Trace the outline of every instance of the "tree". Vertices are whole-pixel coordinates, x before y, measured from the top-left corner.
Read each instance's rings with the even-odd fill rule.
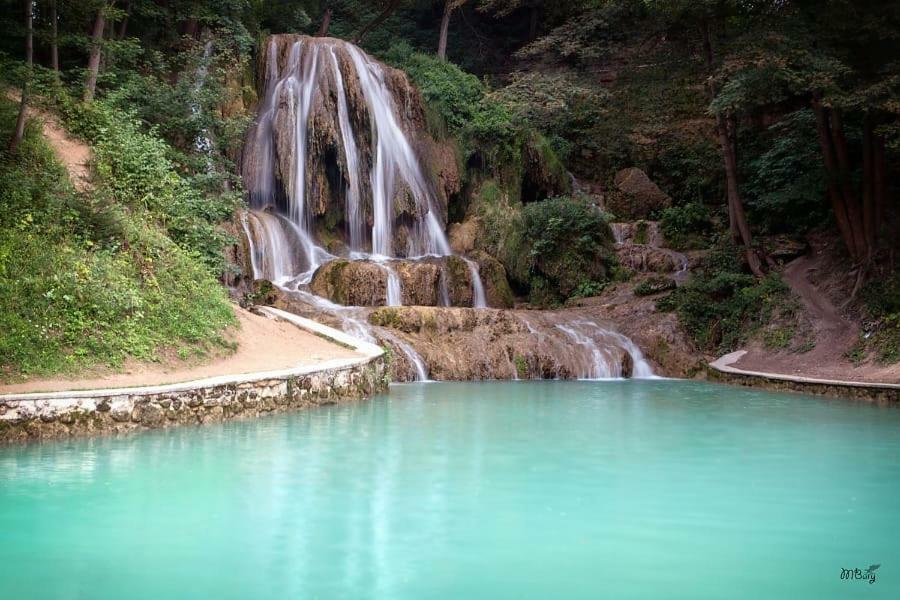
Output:
[[[437,56],[442,59],[446,59],[446,50],[450,19],[453,11],[465,4],[468,0],[445,0],[443,14],[440,29],[439,40],[437,52]]]
[[[51,69],[58,75],[59,71],[58,30],[57,0],[50,0],[50,5],[49,16],[51,23],[51,44],[50,48],[51,60]]]
[[[30,83],[33,72],[33,0],[24,0],[26,36],[26,66],[25,79],[22,87],[19,111],[13,135],[9,143],[9,149],[10,153],[14,153],[18,148],[24,136],[24,131],[27,113],[28,99]]]
[[[353,39],[353,43],[358,45],[370,31],[376,28],[395,12],[402,4],[404,0],[384,0],[382,4],[383,8],[376,17],[367,23],[357,34]]]
[[[325,9],[323,13],[322,22],[320,27],[317,33],[317,37],[323,37],[327,36],[333,12],[330,6]]]
[[[124,5],[123,10],[124,15],[120,21],[118,30],[116,34],[116,39],[121,40],[125,38],[126,33],[129,19],[129,15],[131,7],[131,2],[127,0]]]
[[[87,76],[84,93],[84,101],[89,102],[93,100],[95,94],[101,56],[101,49],[105,24],[105,3],[101,3],[96,12],[91,36],[90,49],[87,71]]]

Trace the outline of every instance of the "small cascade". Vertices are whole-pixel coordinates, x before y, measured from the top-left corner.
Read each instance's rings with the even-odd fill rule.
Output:
[[[205,43],[201,59],[195,73],[195,82],[193,88],[195,94],[199,93],[205,84],[208,77],[209,65],[214,43],[210,40]],[[212,169],[212,154],[214,147],[210,132],[204,126],[194,141],[194,147],[196,151],[206,157],[207,166],[207,170]],[[190,101],[190,108],[192,116],[195,120],[199,120],[202,116],[202,109],[198,102]]]
[[[388,263],[382,263],[381,267],[387,272],[386,300],[386,306],[402,306],[402,294],[400,278],[395,270]]]
[[[485,291],[480,277],[478,265],[475,261],[466,258],[462,258],[468,265],[471,277],[473,292],[473,308],[486,308],[487,304]]]
[[[285,285],[293,278],[296,271],[293,260],[296,250],[286,234],[286,229],[282,226],[281,217],[267,212],[256,212],[243,215],[242,224],[250,242],[250,256],[255,278],[260,279],[267,279],[278,285]]]
[[[428,371],[424,361],[420,355],[407,343],[394,336],[391,339],[401,350],[407,358],[414,369],[416,378],[412,381],[423,382],[430,381]]]
[[[583,353],[584,361],[579,360],[578,370],[575,375],[580,379],[607,379],[617,377],[621,374],[616,373],[616,367],[609,354],[600,348],[594,339],[569,326],[563,325],[556,325],[558,329],[562,331],[576,344],[582,347],[586,351]]]
[[[439,293],[439,305],[446,307],[451,306],[448,279],[446,268],[442,266],[440,274],[438,291]]]
[[[431,179],[426,176],[409,136],[417,130],[410,112],[406,78],[381,64],[350,43],[335,39],[276,34],[269,39],[265,59],[265,87],[256,123],[247,138],[242,169],[250,203],[248,235],[267,234],[252,241],[259,248],[277,238],[281,245],[256,251],[273,263],[272,255],[285,249],[284,237],[290,238],[288,246],[302,250],[289,261],[294,271],[289,275],[281,273],[280,282],[292,282],[292,289],[309,282],[317,268],[335,257],[319,243],[323,228],[340,237],[341,255],[382,263],[388,273],[388,305],[401,304],[400,279],[384,261],[393,258],[418,259],[453,255],[444,230],[443,217]],[[282,219],[266,223],[286,229],[280,239],[267,229],[253,226],[255,214],[273,213]],[[470,262],[474,306],[487,306],[484,289],[475,264]]]

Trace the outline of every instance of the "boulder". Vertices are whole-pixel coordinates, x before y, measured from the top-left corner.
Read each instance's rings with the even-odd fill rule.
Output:
[[[620,264],[634,271],[645,272],[667,273],[676,270],[677,266],[671,253],[663,249],[641,244],[625,244],[617,246],[616,251]]]
[[[607,209],[621,218],[636,219],[644,219],[654,213],[672,205],[671,198],[664,192],[640,169],[632,167],[618,171],[613,179],[617,192],[608,194],[606,201]]]
[[[395,259],[380,263],[374,261],[338,259],[325,264],[317,269],[310,284],[311,291],[336,303],[351,306],[384,306],[386,302],[389,269],[395,272],[400,282],[402,305],[407,306],[439,306],[444,302],[445,292],[451,306],[470,307],[473,302],[473,290],[470,265],[462,258],[455,256],[425,258],[413,260]],[[485,255],[478,260],[488,302],[492,305],[506,306],[512,303],[512,295],[508,288],[503,267],[497,260]]]

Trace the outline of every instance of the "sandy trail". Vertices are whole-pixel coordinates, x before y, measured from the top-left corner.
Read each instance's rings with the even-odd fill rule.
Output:
[[[109,369],[100,369],[69,378],[40,379],[13,384],[0,385],[0,394],[129,387],[177,383],[217,376],[276,370],[299,366],[316,365],[333,359],[358,358],[361,354],[300,329],[292,324],[257,315],[235,306],[241,329],[232,332],[230,339],[239,345],[234,354],[210,356],[206,360],[184,361],[174,358],[157,363],[129,361],[120,373]]]
[[[871,363],[855,365],[844,356],[859,338],[859,325],[845,317],[829,297],[824,288],[828,275],[829,263],[821,250],[814,247],[810,254],[796,259],[787,265],[782,274],[785,281],[799,298],[802,308],[810,318],[814,327],[815,347],[807,353],[771,352],[757,344],[747,348],[748,353],[730,366],[745,370],[825,379],[877,383],[900,383],[900,364],[884,366]]]
[[[90,146],[71,136],[60,124],[55,116],[39,108],[29,105],[26,110],[27,117],[37,119],[42,123],[43,133],[58,159],[65,166],[73,186],[80,192],[85,192],[91,190],[90,175],[90,166],[93,156]],[[6,94],[7,98],[15,102],[20,102],[21,97],[18,90],[8,90]]]

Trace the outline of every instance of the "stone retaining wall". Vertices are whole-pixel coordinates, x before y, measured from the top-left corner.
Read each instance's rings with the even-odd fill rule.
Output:
[[[26,395],[0,397],[0,444],[108,433],[122,433],[136,430],[188,424],[202,424],[356,400],[387,390],[387,370],[384,357],[378,356],[346,365],[303,374],[281,374],[249,376],[248,380],[204,385],[188,384],[126,390],[40,394],[34,399],[20,399]]]
[[[719,382],[766,389],[776,391],[787,391],[865,401],[881,405],[895,405],[900,403],[900,390],[895,387],[882,387],[874,384],[870,385],[844,385],[821,382],[801,381],[776,378],[756,374],[721,371],[710,365],[706,372],[710,380]]]

